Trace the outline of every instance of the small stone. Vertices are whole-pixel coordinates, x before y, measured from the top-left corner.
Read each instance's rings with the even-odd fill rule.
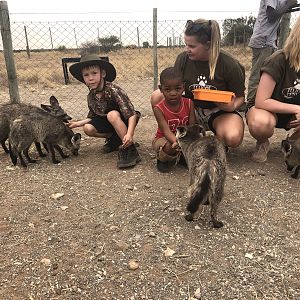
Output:
[[[135,259],[131,259],[128,263],[128,265],[127,265],[129,270],[135,270],[139,268],[139,264],[138,263]]]
[[[156,236],[155,232],[151,231],[150,233],[149,231],[149,236],[152,237],[156,237]]]
[[[251,253],[246,253],[245,256],[245,258],[247,258],[252,260],[253,258],[253,254]]]
[[[134,190],[134,187],[129,185],[127,185],[126,184],[125,189],[130,190]]]
[[[200,288],[197,288],[194,294],[195,299],[201,299],[201,292]]]
[[[171,257],[174,253],[175,255],[175,251],[168,247],[167,248],[164,252],[165,257]]]
[[[128,249],[129,247],[129,245],[123,241],[116,241],[116,247],[117,251],[124,251]]]
[[[55,200],[56,200],[64,196],[64,193],[55,193],[50,196],[50,197]]]
[[[41,263],[45,265],[46,266],[50,266],[51,264],[51,260],[47,258],[43,258],[42,260],[41,258]]]

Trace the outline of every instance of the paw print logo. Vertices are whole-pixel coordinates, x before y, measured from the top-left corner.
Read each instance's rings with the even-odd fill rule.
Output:
[[[201,75],[197,77],[197,79],[199,86],[204,87],[206,86],[207,82],[207,80],[205,76],[203,75]]]
[[[298,77],[294,82],[294,88],[300,90],[300,80]]]

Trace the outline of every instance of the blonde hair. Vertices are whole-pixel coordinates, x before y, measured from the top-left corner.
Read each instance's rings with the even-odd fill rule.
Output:
[[[217,21],[214,20],[198,19],[194,21],[188,21],[185,31],[185,34],[189,36],[195,36],[199,42],[204,44],[210,40],[209,57],[210,79],[214,79],[215,71],[218,58],[220,53],[221,35],[219,25]],[[203,26],[203,30],[199,29],[200,30],[193,30],[193,26],[194,26],[199,24]]]
[[[291,31],[284,45],[283,50],[284,53],[286,58],[289,62],[291,68],[294,68],[298,73],[300,70],[300,18],[299,16]]]

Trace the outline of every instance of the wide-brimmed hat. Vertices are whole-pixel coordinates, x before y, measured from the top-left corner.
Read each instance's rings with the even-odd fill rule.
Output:
[[[69,67],[69,70],[72,75],[78,80],[84,83],[84,80],[82,74],[82,69],[86,67],[94,65],[98,65],[101,69],[105,69],[106,73],[106,75],[105,79],[110,82],[112,82],[116,77],[116,70],[114,66],[111,63],[104,59],[102,59],[95,54],[88,54],[81,57],[80,62],[74,64]]]

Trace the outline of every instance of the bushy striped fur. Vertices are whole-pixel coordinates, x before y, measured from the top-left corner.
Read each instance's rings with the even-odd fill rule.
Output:
[[[205,132],[201,126],[197,125],[193,125],[187,126],[178,127],[176,135],[178,141],[188,165],[190,176],[190,184],[188,188],[189,204],[188,202],[187,209],[188,213],[185,218],[189,221],[193,220],[193,216],[198,209],[200,204],[209,204],[211,219],[214,227],[218,228],[223,226],[222,222],[217,220],[217,211],[219,203],[222,199],[226,174],[226,155],[224,145],[214,136],[205,136]]]

